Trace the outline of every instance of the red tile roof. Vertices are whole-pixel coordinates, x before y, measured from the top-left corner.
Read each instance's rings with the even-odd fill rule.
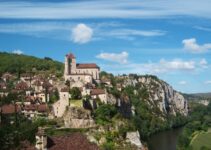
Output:
[[[91,95],[96,95],[105,94],[105,90],[101,89],[92,89],[91,91]]]
[[[99,149],[96,144],[90,143],[85,136],[80,133],[72,133],[74,134],[64,136],[60,136],[54,137],[51,138],[52,146],[50,144],[48,148],[50,150],[99,150]]]
[[[48,108],[49,107],[45,104],[35,105],[36,104],[32,104],[28,105],[25,105],[23,108],[23,110],[29,111],[33,111],[37,110],[39,112],[47,112]]]
[[[69,88],[67,87],[65,87],[61,89],[61,92],[69,92]]]
[[[20,81],[17,85],[16,83],[15,89],[18,90],[25,90],[29,88],[26,82],[21,81],[21,83]]]
[[[41,104],[37,106],[38,113],[39,112],[47,112],[48,108],[49,107],[45,104]]]
[[[9,104],[7,105],[3,105],[1,108],[2,115],[3,114],[11,114],[15,113],[15,105],[16,107],[16,112],[20,112],[21,111],[21,107],[19,105]]]
[[[100,150],[96,144],[89,142],[85,136],[80,133],[73,133],[69,135],[60,136],[50,137],[48,137],[47,142],[47,149],[50,150]],[[22,147],[26,150],[34,150],[35,147],[31,145],[29,144],[31,143],[23,143]]]
[[[48,88],[54,86],[50,83],[48,82],[50,81],[45,80],[47,81],[44,81],[42,85],[44,88]]]
[[[92,68],[96,68],[99,69],[99,66],[95,65],[97,64],[91,63],[89,64],[78,64],[75,66],[79,69],[85,69],[90,68],[88,69]]]
[[[76,57],[71,53],[69,54],[67,54],[66,57],[70,59],[72,59]]]

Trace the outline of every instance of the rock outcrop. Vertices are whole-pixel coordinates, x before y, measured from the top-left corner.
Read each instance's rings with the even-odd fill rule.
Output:
[[[66,128],[87,128],[94,127],[95,125],[95,123],[92,117],[91,116],[91,112],[88,110],[86,110],[82,108],[73,107],[69,107],[65,114],[64,115],[64,123]]]
[[[138,131],[134,132],[127,132],[126,137],[127,141],[136,146],[137,146],[138,149],[143,150],[144,148],[144,147],[141,142],[140,139],[140,135]]]
[[[130,85],[131,86],[137,86],[135,85],[139,84],[140,88],[146,88],[148,93],[149,98],[148,98],[151,103],[152,104],[158,106],[161,112],[175,115],[177,112],[184,115],[185,117],[188,113],[188,108],[187,101],[183,96],[183,95],[173,89],[170,85],[154,76],[141,76],[137,78],[131,78],[131,77],[126,79],[124,85],[126,86]],[[138,91],[134,91],[135,94]]]

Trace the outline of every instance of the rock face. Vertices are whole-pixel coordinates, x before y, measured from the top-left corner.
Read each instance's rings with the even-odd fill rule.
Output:
[[[187,100],[178,92],[173,89],[170,85],[154,76],[142,76],[135,79],[136,78],[128,78],[125,83],[126,87],[128,85],[136,86],[138,83],[141,87],[142,88],[146,88],[148,92],[149,98],[149,99],[151,102],[153,104],[159,107],[160,111],[161,111],[164,113],[172,114],[174,115],[178,112],[186,116],[188,113],[188,109]]]
[[[69,107],[67,111],[64,115],[64,123],[66,128],[87,128],[94,127],[95,125],[95,123],[91,116],[91,114],[89,110],[86,110],[82,108],[73,107]]]
[[[137,149],[142,149],[140,150],[144,149],[144,148],[140,140],[140,135],[138,131],[134,132],[127,132],[126,137],[127,141],[131,143],[132,144],[133,144],[139,148]]]

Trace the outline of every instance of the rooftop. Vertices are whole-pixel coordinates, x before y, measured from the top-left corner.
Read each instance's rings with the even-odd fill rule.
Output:
[[[99,70],[99,66],[98,66],[94,63],[90,63],[88,64],[78,64],[75,66],[79,69],[83,69],[92,68],[98,68]]]

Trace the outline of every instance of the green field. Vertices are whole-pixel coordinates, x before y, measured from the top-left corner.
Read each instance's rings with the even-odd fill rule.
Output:
[[[200,132],[195,136],[191,142],[191,147],[192,145],[193,150],[211,150],[211,131],[210,128],[208,132]]]
[[[70,106],[75,107],[83,107],[83,103],[82,100],[70,100]]]

